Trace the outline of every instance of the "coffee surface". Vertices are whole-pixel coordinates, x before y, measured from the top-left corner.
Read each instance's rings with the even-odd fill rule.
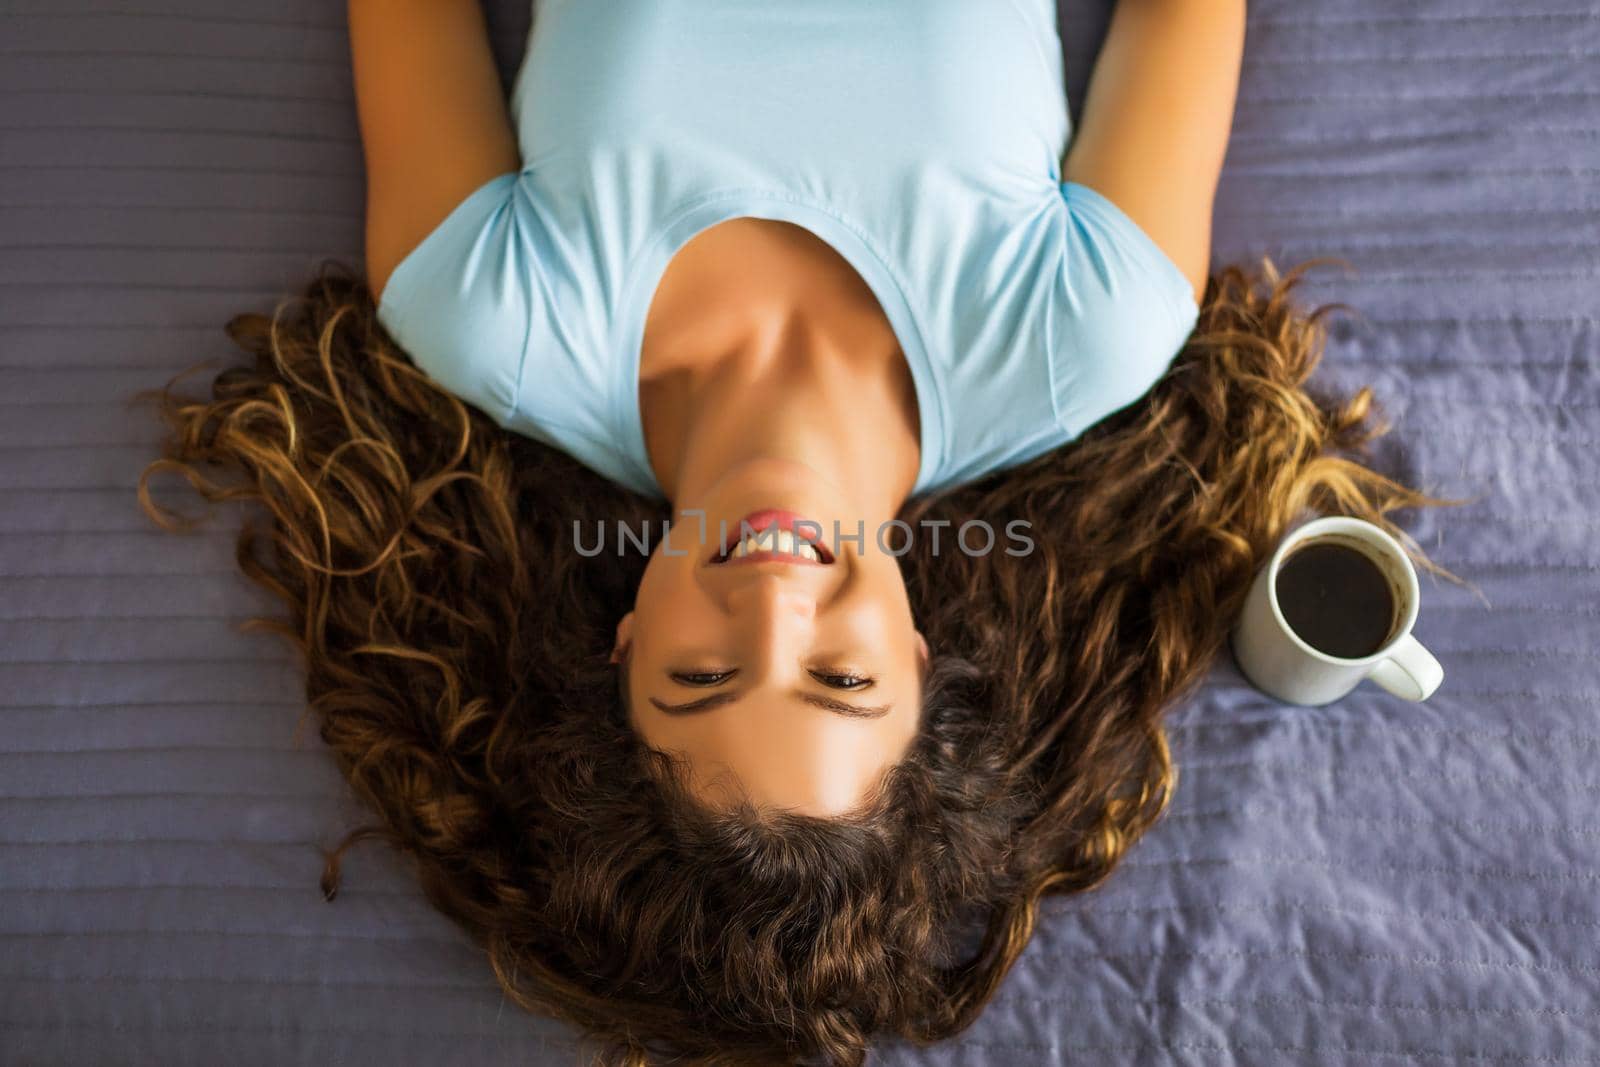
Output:
[[[1316,540],[1291,552],[1278,571],[1275,584],[1276,596],[1286,622],[1304,642],[1330,656],[1354,659],[1373,654],[1387,642],[1394,619],[1394,597],[1390,584],[1378,566],[1365,553],[1336,542]]]

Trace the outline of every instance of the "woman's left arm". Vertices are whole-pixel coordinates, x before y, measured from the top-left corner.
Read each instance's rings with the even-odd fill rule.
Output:
[[[1209,269],[1213,205],[1232,124],[1245,36],[1246,0],[1118,0],[1087,88],[1080,119],[1062,163],[1063,180],[1086,185],[1113,202],[1160,246],[1193,284],[1197,304],[1203,295]]]
[[[480,0],[348,0],[348,24],[357,107],[367,174],[365,248],[368,282],[378,299],[396,265],[450,214],[468,195],[494,177],[521,169],[520,151],[492,55]]]

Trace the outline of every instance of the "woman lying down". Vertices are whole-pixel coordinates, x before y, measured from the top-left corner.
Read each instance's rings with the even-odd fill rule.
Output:
[[[377,833],[414,858],[423,891],[481,944],[509,999],[599,1040],[602,1063],[861,1064],[875,1035],[934,1043],[972,1024],[1028,942],[1042,896],[1097,886],[1167,807],[1177,783],[1162,716],[1207,674],[1260,561],[1305,508],[1378,522],[1432,566],[1384,513],[1442,502],[1339,455],[1377,437],[1371,391],[1320,400],[1304,388],[1324,345],[1323,309],[1304,314],[1291,297],[1303,271],[1209,269],[1211,211],[1228,138],[1244,38],[1243,2],[1120,0],[1072,131],[1051,0],[812,0],[799,4],[542,1],[507,101],[476,0],[349,0],[349,32],[367,179],[365,276],[326,267],[271,316],[245,312],[227,326],[254,361],[220,372],[205,400],[161,394],[172,437],[155,470],[179,467],[206,498],[257,498],[272,511],[268,559],[241,550],[245,573],[282,597],[308,666],[308,713],[377,818],[329,856],[330,898],[344,846]]]

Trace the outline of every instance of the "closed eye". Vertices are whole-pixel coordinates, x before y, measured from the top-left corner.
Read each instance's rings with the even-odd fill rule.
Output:
[[[817,669],[808,671],[815,680],[830,688],[851,691],[869,689],[874,683],[874,678],[849,672],[829,669]]]
[[[727,681],[737,672],[733,670],[708,672],[670,672],[669,676],[673,681],[685,686],[694,687],[714,687]]]

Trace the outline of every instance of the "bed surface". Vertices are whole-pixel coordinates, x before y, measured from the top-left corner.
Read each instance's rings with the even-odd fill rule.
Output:
[[[1291,3],[1252,3],[1238,113],[1215,219],[1217,263],[1269,251],[1284,266],[1319,254],[1343,255],[1355,269],[1319,268],[1302,292],[1307,301],[1344,301],[1318,380],[1351,388],[1371,381],[1396,425],[1375,453],[1385,469],[1436,494],[1484,499],[1404,520],[1413,537],[1483,595],[1425,576],[1417,635],[1445,665],[1445,684],[1427,704],[1406,704],[1368,683],[1324,709],[1282,706],[1248,686],[1225,656],[1200,694],[1170,719],[1181,780],[1172,809],[1099,891],[1049,903],[1033,942],[982,1019],[961,1037],[929,1051],[885,1042],[871,1060],[884,1065],[1150,1064],[1589,1063],[1600,1061],[1600,458],[1600,5],[1588,0]],[[298,287],[325,255],[360,263],[362,170],[341,5],[183,0],[18,0],[4,5],[0,109],[0,848],[0,1062],[12,1065],[574,1063],[568,1030],[503,1004],[486,964],[381,845],[352,849],[337,902],[320,898],[320,852],[362,817],[312,730],[295,737],[303,669],[278,636],[238,631],[239,621],[277,608],[233,563],[234,509],[187,538],[160,532],[138,510],[134,484],[159,435],[149,409],[125,400],[199,358],[239,359],[222,323]],[[1068,87],[1074,119],[1110,5],[1063,3]],[[507,85],[530,23],[522,2],[487,4]],[[157,496],[195,514],[198,501],[170,478]]]

